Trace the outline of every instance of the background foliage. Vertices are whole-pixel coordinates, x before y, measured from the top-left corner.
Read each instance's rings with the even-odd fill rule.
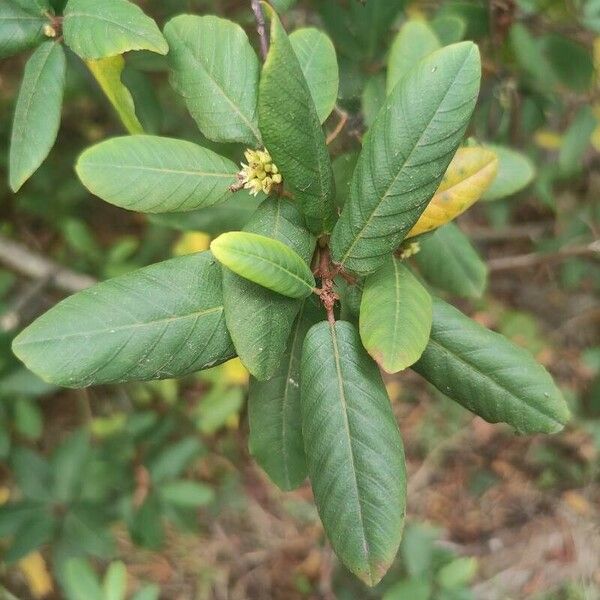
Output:
[[[288,31],[310,24],[329,34],[340,63],[338,109],[325,125],[333,133],[343,110],[349,120],[331,145],[339,204],[344,197],[363,133],[393,83],[412,63],[436,47],[463,39],[475,39],[483,52],[484,82],[469,135],[488,144],[500,157],[499,176],[474,211],[428,238],[414,261],[437,289],[460,299],[461,307],[532,352],[556,374],[576,416],[574,424],[557,439],[524,441],[491,431],[480,421],[458,413],[438,393],[415,380],[399,385],[393,377],[386,381],[406,441],[409,470],[417,480],[409,494],[412,518],[440,524],[447,532],[415,522],[407,530],[396,566],[377,589],[369,592],[333,563],[305,488],[283,497],[250,464],[246,449],[246,374],[237,361],[177,380],[69,391],[45,384],[23,368],[10,352],[10,342],[23,326],[63,296],[47,277],[33,280],[10,267],[0,270],[0,454],[3,460],[0,519],[4,586],[22,600],[53,594],[69,600],[113,599],[265,597],[416,598],[500,598],[507,588],[514,597],[587,598],[599,593],[598,563],[582,565],[582,556],[595,555],[585,527],[597,517],[600,397],[597,296],[600,280],[594,240],[598,238],[598,98],[597,75],[600,4],[594,0],[565,2],[548,0],[413,2],[277,2]],[[72,171],[80,151],[94,143],[125,133],[144,130],[200,143],[231,159],[230,170],[240,159],[234,146],[204,139],[170,85],[161,43],[150,25],[141,47],[160,52],[129,52],[122,61],[96,65],[94,54],[58,54],[52,42],[44,42],[35,53],[53,68],[40,99],[46,110],[33,139],[23,138],[8,180],[8,152],[1,152],[0,231],[77,272],[103,280],[163,259],[206,248],[210,237],[245,224],[256,206],[252,197],[185,215],[142,217],[102,203],[83,188]],[[181,12],[226,16],[244,26],[257,46],[253,15],[245,1],[147,1],[138,4],[162,26]],[[8,148],[18,87],[36,81],[35,59],[23,73],[26,54],[1,61],[0,137]],[[496,540],[528,550],[535,562],[513,556],[505,563],[488,558]],[[58,142],[41,168],[24,184],[50,147],[63,94],[56,85],[67,72]],[[185,21],[175,21],[166,36],[173,49],[185,34]],[[251,142],[257,133],[243,121],[231,124],[240,140]],[[292,40],[295,47],[328,47],[326,39]],[[333,105],[325,85],[315,87],[323,93],[320,121]],[[557,545],[548,535],[566,524],[569,534]],[[91,74],[118,104],[121,122]],[[66,22],[65,33],[77,49],[77,31]],[[517,529],[525,529],[539,546],[514,536]],[[197,122],[209,117],[188,103]],[[189,82],[173,77],[173,87],[185,90]],[[121,70],[132,97],[118,86]],[[162,191],[149,185],[147,203]],[[523,582],[514,579],[519,567],[529,574]],[[1,0],[0,15],[15,1]],[[15,109],[20,120],[31,103]],[[78,169],[93,168],[83,157]]]

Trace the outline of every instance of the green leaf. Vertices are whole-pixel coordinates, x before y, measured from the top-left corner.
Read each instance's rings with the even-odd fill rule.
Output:
[[[31,440],[38,440],[41,436],[43,432],[43,416],[36,403],[28,398],[19,398],[14,405],[14,426],[16,431],[21,435]]]
[[[172,378],[212,366],[233,357],[234,352],[224,323],[220,268],[209,252],[172,259],[99,284],[62,301],[24,330],[13,342],[13,351],[30,369],[51,382],[69,387],[76,387],[120,381]]]
[[[18,191],[43,162],[54,144],[60,123],[61,110],[65,80],[66,61],[63,49],[59,43],[49,41],[41,44],[27,62],[24,75],[16,105],[10,146],[9,173],[10,186],[14,192]]]
[[[9,565],[21,559],[40,547],[50,541],[54,534],[56,523],[55,518],[50,514],[40,511],[26,521],[22,523],[15,533],[13,543],[3,557],[3,561]]]
[[[260,203],[264,201],[264,197],[261,193],[257,198],[246,191],[240,190],[216,205],[192,211],[160,214],[149,214],[150,222],[179,230],[188,231],[201,231],[216,236],[227,231],[243,229],[255,213]]]
[[[442,47],[436,34],[425,20],[409,20],[403,24],[392,44],[388,60],[387,83],[387,95],[391,93],[399,81],[420,61]]]
[[[470,584],[477,573],[478,565],[476,558],[472,557],[458,557],[442,567],[437,574],[437,581],[440,586],[445,589],[453,589],[466,586]]]
[[[156,23],[135,4],[126,0],[104,0],[100,3],[96,0],[69,0],[64,11],[63,31],[66,44],[84,60],[105,58],[134,50],[147,50],[161,54],[167,54],[169,48]]]
[[[70,435],[54,452],[51,460],[54,483],[51,493],[54,500],[63,503],[71,501],[76,497],[83,482],[84,469],[86,465],[90,448],[88,433],[82,429]]]
[[[343,208],[348,196],[353,173],[359,156],[357,152],[350,152],[338,156],[334,160],[332,164],[335,179],[336,189],[336,204],[338,208]]]
[[[432,572],[435,549],[435,542],[440,533],[428,525],[417,523],[411,523],[405,530],[400,548],[403,564],[409,575],[414,579],[425,578]]]
[[[431,21],[431,25],[442,45],[446,45],[459,42],[464,38],[466,32],[467,26],[466,22],[460,16],[449,14],[438,16]]]
[[[279,12],[283,12],[289,9],[295,4],[297,0],[271,0],[272,6]]]
[[[87,60],[86,64],[106,96],[116,111],[122,123],[130,134],[139,134],[144,132],[143,128],[136,115],[134,100],[129,90],[124,84],[122,80],[122,76],[125,65],[125,61],[122,55],[117,55],[97,60]]]
[[[583,93],[589,90],[594,74],[594,65],[590,51],[583,45],[557,33],[551,33],[544,37],[542,43],[544,52],[549,61],[556,76],[564,85],[576,92]]]
[[[11,464],[16,482],[21,492],[26,498],[44,502],[48,501],[48,491],[50,484],[51,474],[48,462],[40,455],[28,448],[24,447],[17,447],[12,451]]]
[[[339,74],[336,54],[333,44],[327,35],[314,28],[303,28],[295,31],[289,36],[289,40],[296,55],[309,88],[320,122],[324,123],[331,113],[335,105],[337,99],[339,83]]]
[[[505,422],[521,433],[555,433],[561,430],[569,419],[569,410],[561,394],[548,373],[527,351],[513,344],[504,337],[479,325],[445,302],[434,299],[433,325],[429,344],[422,357],[412,368],[446,395],[489,422]]]
[[[366,278],[360,308],[360,336],[365,347],[374,360],[388,373],[396,373],[410,366],[419,359],[428,342],[432,318],[432,305],[430,295],[413,274],[396,258],[390,257],[379,270]]]
[[[414,258],[424,278],[435,287],[458,296],[480,298],[485,290],[487,282],[487,267],[469,240],[454,223],[448,223],[433,234],[420,242],[421,249]]]
[[[257,96],[259,73],[259,62],[244,30],[238,25],[230,21],[213,16],[199,16],[183,15],[170,20],[164,29],[170,48],[168,59],[172,74],[171,81],[174,88],[184,99],[188,109],[204,135],[211,140],[219,142],[242,142],[252,145],[259,145],[261,138],[257,122]]]
[[[303,298],[309,296],[315,288],[316,283],[313,274],[304,260],[297,253],[284,243],[269,237],[246,232],[230,232],[221,235],[211,243],[211,250],[214,256],[225,266],[237,274],[253,282],[286,296],[293,298]]]
[[[523,23],[518,22],[512,25],[509,34],[509,41],[518,64],[521,69],[529,78],[534,87],[538,90],[546,94],[553,94],[557,80],[553,70],[548,60],[543,52],[538,40],[533,37]]]
[[[89,564],[84,558],[72,558],[66,563],[64,576],[67,594],[70,600],[105,600],[99,580]]]
[[[443,48],[426,58],[407,74],[395,88],[370,130],[363,147],[351,186],[351,194],[335,227],[331,240],[333,260],[351,270],[364,275],[375,271],[396,248],[418,219],[436,190],[462,138],[476,101],[480,77],[480,59],[477,47],[469,41]]]
[[[81,503],[70,508],[62,523],[62,539],[69,541],[70,545],[79,553],[84,553],[106,559],[114,554],[114,540],[111,534],[106,516],[103,511],[99,511],[97,505],[89,506]]]
[[[197,508],[208,504],[214,500],[214,491],[207,485],[192,481],[180,480],[168,483],[160,487],[159,492],[162,499],[166,502],[184,508]]]
[[[583,156],[590,143],[590,139],[597,126],[598,122],[591,106],[583,106],[577,113],[565,134],[563,140],[560,150],[558,159],[558,163],[561,173],[565,175],[571,175],[581,169]]]
[[[364,2],[360,0],[350,0],[344,3],[334,2],[320,2],[316,3],[326,26],[333,38],[339,51],[357,62],[376,58],[387,38],[386,34],[398,14],[405,4],[404,0],[368,0]]]
[[[187,437],[169,446],[155,457],[148,465],[151,478],[155,485],[170,478],[178,477],[185,469],[192,460],[200,454],[202,447],[198,440],[193,437]]]
[[[497,156],[499,161],[498,172],[490,187],[483,193],[482,200],[491,201],[514,195],[529,185],[535,176],[535,167],[529,158],[520,152],[504,146],[487,143],[485,147],[493,151]]]
[[[76,168],[78,176],[89,191],[106,201],[126,209],[150,213],[184,211],[207,207],[230,198],[232,194],[228,188],[235,181],[236,165],[231,161],[188,141],[152,136],[127,136],[110,139],[89,148],[79,157]]]
[[[366,84],[361,97],[362,107],[365,123],[367,127],[371,127],[386,99],[386,79],[384,75],[380,74],[376,74],[369,78]]]
[[[123,562],[119,561],[115,561],[110,564],[103,581],[103,600],[125,600],[125,597],[127,585],[127,571]]]
[[[238,415],[244,405],[245,395],[245,389],[236,386],[225,389],[219,385],[212,388],[210,392],[204,396],[197,410],[197,426],[200,432],[206,435],[213,435],[218,431],[227,425],[231,418]]]
[[[45,39],[43,28],[49,21],[40,14],[28,11],[9,0],[3,0],[0,4],[0,59],[10,56],[37,45]]]
[[[405,511],[406,480],[402,442],[381,376],[375,364],[365,352],[354,326],[346,322],[323,322],[314,326],[307,335],[302,352],[301,379],[302,427],[309,474],[317,507],[327,535],[336,553],[344,565],[369,585],[374,585],[382,578],[394,559],[400,543]]]
[[[160,588],[153,584],[145,586],[137,592],[132,596],[131,600],[159,600],[160,592]]]
[[[404,600],[408,599],[413,600],[430,600],[431,598],[432,584],[426,579],[410,579],[398,582],[392,585],[385,593],[382,600]]]
[[[299,300],[286,297],[240,277],[227,269],[223,269],[223,290],[226,322],[237,352],[243,363],[256,378],[262,380],[270,378],[275,373],[283,357],[294,320],[302,304]],[[305,229],[302,216],[294,204],[289,201],[269,198],[261,205],[244,230],[276,239],[290,246],[308,264],[312,257],[315,246],[315,238]]]
[[[269,380],[263,381],[251,378],[248,405],[248,412],[250,431],[249,443],[250,453],[269,476],[273,482],[283,490],[291,490],[300,486],[307,476],[307,469],[302,434],[300,394],[300,363],[303,344],[307,331],[323,317],[323,312],[317,305],[317,301],[309,297],[302,305],[291,334],[285,354],[277,370]]]
[[[283,176],[285,186],[292,192],[306,218],[310,230],[314,233],[330,231],[334,220],[334,179],[324,134],[311,93],[291,44],[279,19],[272,9],[268,9],[271,20],[271,44],[261,77],[258,102],[259,122],[265,145]]]
[[[4,538],[15,534],[22,526],[26,522],[34,518],[37,514],[46,515],[46,505],[39,502],[23,501],[0,505],[0,537]]]

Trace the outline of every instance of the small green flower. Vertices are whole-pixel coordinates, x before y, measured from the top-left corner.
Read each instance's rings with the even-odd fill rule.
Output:
[[[271,191],[274,185],[278,185],[282,183],[282,177],[267,150],[255,150],[247,149],[244,154],[248,164],[242,163],[242,169],[238,175],[238,178],[243,185],[244,189],[248,189],[252,195],[256,196],[261,191],[268,195]]]

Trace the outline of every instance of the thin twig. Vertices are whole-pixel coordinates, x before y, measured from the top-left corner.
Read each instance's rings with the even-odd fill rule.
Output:
[[[600,240],[597,240],[587,245],[567,247],[563,248],[558,251],[551,253],[533,253],[522,255],[512,256],[494,259],[488,261],[488,267],[491,272],[500,272],[533,267],[542,264],[557,262],[574,257],[591,257],[600,258]]]
[[[336,105],[335,111],[339,118],[339,120],[335,128],[328,136],[326,140],[326,144],[329,145],[337,138],[347,124],[349,117],[348,113]]]
[[[269,46],[264,15],[261,5],[259,0],[251,0],[251,4],[257,24],[257,31],[259,35],[261,55],[264,61],[267,57]]]
[[[87,275],[76,272],[64,267],[45,257],[33,252],[23,245],[0,235],[0,263],[17,272],[26,276],[43,280],[47,279],[52,286],[59,290],[71,293],[90,287],[96,283],[95,279]]]

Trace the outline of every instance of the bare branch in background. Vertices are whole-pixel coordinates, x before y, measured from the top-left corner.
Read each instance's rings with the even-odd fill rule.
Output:
[[[49,285],[59,290],[71,293],[78,292],[95,284],[96,280],[90,276],[70,270],[49,259],[30,250],[25,246],[0,235],[0,263],[20,274],[39,280],[47,280]]]
[[[268,53],[268,40],[264,14],[259,0],[251,0],[252,9],[256,18],[257,26],[257,32],[259,33],[261,56],[265,61]]]
[[[537,265],[563,261],[568,258],[581,257],[600,258],[600,240],[596,240],[590,244],[563,248],[556,252],[550,253],[533,253],[506,257],[488,260],[488,265],[490,272],[499,272],[532,267]]]

